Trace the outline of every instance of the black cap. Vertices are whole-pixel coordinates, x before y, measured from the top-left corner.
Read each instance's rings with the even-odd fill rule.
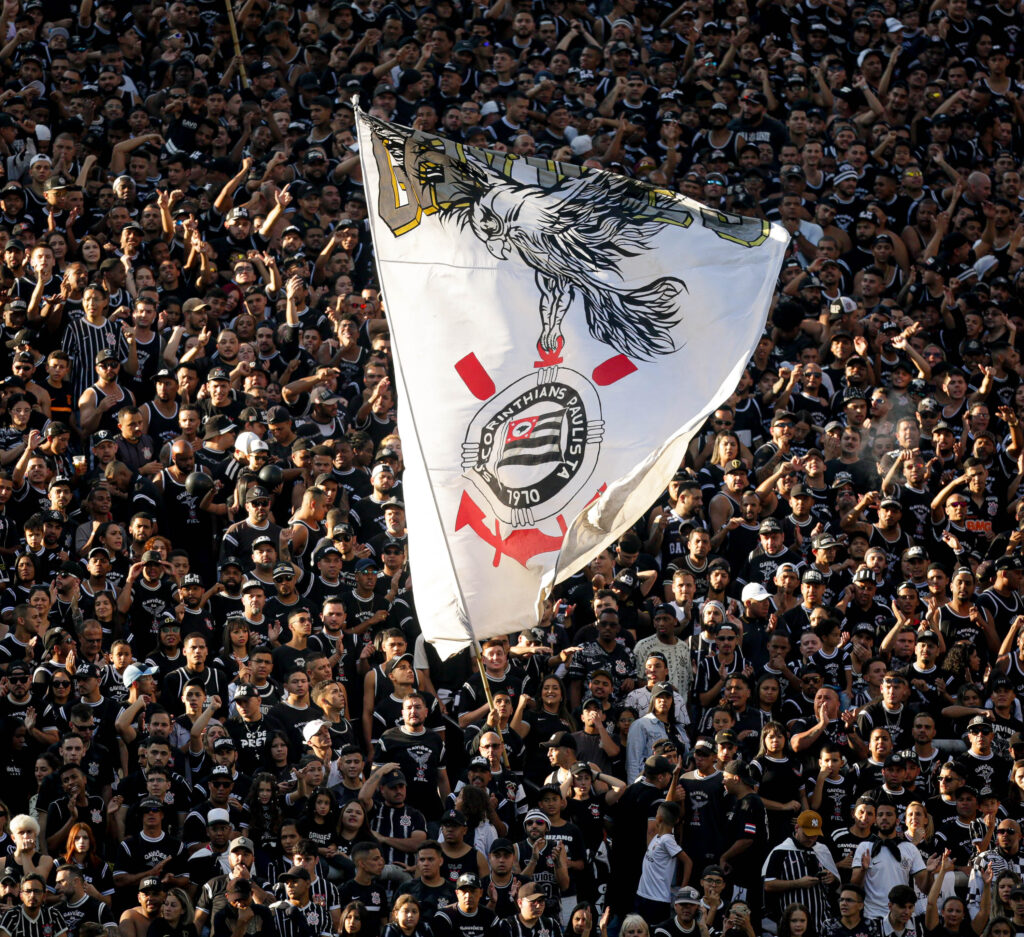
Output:
[[[564,731],[554,733],[547,741],[541,743],[539,747],[548,748],[564,747],[572,749],[573,751],[577,750],[577,744],[576,740],[571,733]]]
[[[462,812],[456,809],[450,809],[441,816],[440,823],[441,826],[467,826],[467,818]]]

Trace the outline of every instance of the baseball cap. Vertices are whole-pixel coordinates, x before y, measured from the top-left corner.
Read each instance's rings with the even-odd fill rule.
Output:
[[[317,719],[306,724],[302,730],[302,734],[304,741],[308,743],[323,727],[329,724],[323,720]]]
[[[156,666],[148,667],[143,667],[138,664],[133,663],[126,668],[123,675],[122,680],[125,687],[129,688],[138,680],[147,676],[153,676],[160,672]]]
[[[691,886],[686,886],[677,888],[672,891],[672,904],[687,904],[700,905],[701,901],[700,895],[696,889]]]
[[[762,583],[748,583],[743,588],[741,595],[742,602],[751,601],[762,601],[771,597]]]
[[[817,837],[822,834],[822,818],[820,814],[812,810],[807,810],[800,813],[797,819],[797,828],[801,830],[806,836]]]
[[[214,808],[207,813],[206,824],[210,826],[216,823],[230,823],[230,814],[226,809],[220,808]]]
[[[547,748],[567,747],[574,751],[577,750],[577,743],[575,738],[568,732],[563,731],[554,733],[547,741],[540,743],[540,747]]]

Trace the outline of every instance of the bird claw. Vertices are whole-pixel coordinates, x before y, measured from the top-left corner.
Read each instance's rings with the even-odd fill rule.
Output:
[[[534,362],[533,367],[538,368],[551,367],[563,363],[561,352],[564,346],[564,339],[560,334],[557,338],[554,348],[548,349],[544,347],[543,341],[537,342],[537,349],[540,360]]]

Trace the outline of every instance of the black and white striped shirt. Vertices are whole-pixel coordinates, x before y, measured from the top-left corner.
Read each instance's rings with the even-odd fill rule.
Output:
[[[60,912],[50,907],[41,907],[33,918],[22,905],[4,913],[0,921],[0,934],[4,937],[60,937],[67,934],[67,926]]]
[[[840,884],[838,871],[827,848],[823,843],[817,842],[809,848],[802,848],[791,836],[770,852],[765,862],[762,872],[765,883],[777,880],[791,882],[807,876],[816,877],[825,872],[831,872],[835,879],[829,886],[819,882],[809,888],[788,889],[780,894],[768,894],[766,917],[779,921],[783,908],[792,902],[803,903],[810,911],[811,925],[816,931],[828,919],[834,916],[832,901],[833,894]]]
[[[73,399],[76,403],[81,394],[96,379],[95,362],[96,355],[102,350],[110,350],[122,363],[128,359],[128,349],[119,325],[107,320],[100,326],[92,325],[83,318],[66,323],[61,339],[61,347],[72,359],[71,379],[73,383]]]
[[[531,926],[526,925],[519,915],[501,919],[495,926],[495,937],[562,937],[562,931],[559,923],[554,917],[542,916]]]
[[[274,913],[280,937],[333,937],[334,932],[330,912],[324,907],[312,901],[300,908],[287,901],[279,901],[270,906]]]

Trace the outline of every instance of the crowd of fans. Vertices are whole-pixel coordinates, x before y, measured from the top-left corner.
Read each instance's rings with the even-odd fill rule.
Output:
[[[682,0],[314,0],[240,0],[233,9],[207,0],[4,0],[0,14],[0,289],[3,293],[0,401],[0,739],[0,937],[356,937],[891,937],[1016,937],[1024,932],[1024,635],[1021,132],[1021,4],[1016,0]],[[621,173],[730,212],[778,221],[792,236],[766,331],[737,389],[709,419],[659,503],[613,546],[555,591],[536,627],[443,661],[422,638],[409,571],[389,332],[374,265],[354,129],[355,109],[470,144]]]

